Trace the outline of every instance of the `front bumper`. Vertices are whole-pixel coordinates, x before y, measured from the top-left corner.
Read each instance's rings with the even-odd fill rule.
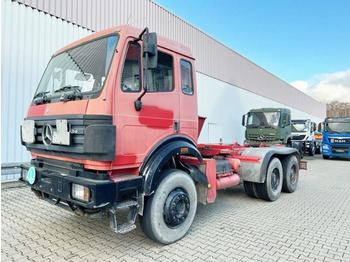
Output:
[[[346,157],[350,157],[350,145],[346,145],[330,144],[323,144],[322,147],[322,154],[326,156],[331,156]]]
[[[21,176],[20,180],[30,186],[37,195],[45,200],[57,204],[62,202],[66,204],[70,207],[75,206],[83,207],[84,209],[95,210],[97,211],[113,205],[116,201],[116,184],[114,181],[110,180],[108,174],[98,174],[77,169],[69,169],[42,162],[40,161],[32,160],[31,165],[25,164],[21,166]],[[87,187],[90,193],[87,201],[78,200],[73,198],[72,189],[72,183],[86,187]],[[28,168],[35,169],[35,177],[31,179],[31,184],[24,180],[25,174],[30,169]]]

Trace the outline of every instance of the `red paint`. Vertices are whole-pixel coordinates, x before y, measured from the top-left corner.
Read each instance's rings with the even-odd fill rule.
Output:
[[[139,114],[139,121],[141,125],[146,126],[152,128],[168,128],[172,126],[174,122],[174,112],[170,110],[160,108],[156,106],[151,106],[145,105],[147,106],[143,106]]]
[[[27,117],[32,117],[43,116],[45,112],[46,104],[41,104],[43,105],[30,106],[27,113]]]
[[[241,161],[239,159],[235,158],[229,158],[227,159],[231,164],[231,166],[236,173],[240,173],[241,167]]]
[[[238,174],[230,172],[231,173],[228,173],[224,174],[227,176],[220,177],[219,176],[216,180],[216,185],[217,189],[221,189],[229,187],[236,185],[238,185],[240,181],[240,178]],[[227,175],[226,174],[229,174]]]

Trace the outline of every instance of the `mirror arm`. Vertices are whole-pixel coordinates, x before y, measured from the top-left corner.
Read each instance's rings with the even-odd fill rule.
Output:
[[[142,108],[142,102],[141,100],[144,95],[145,95],[148,89],[148,72],[147,65],[145,70],[144,85],[144,90],[140,96],[137,99],[134,103],[135,109],[136,111],[140,111]],[[145,64],[148,65],[148,53],[146,53],[145,56]],[[144,32],[146,30],[145,28]],[[147,30],[148,32],[148,29]]]
[[[141,40],[143,35],[146,33],[148,34],[148,27],[147,27],[140,33],[139,37],[135,38],[134,39],[135,42],[137,42]]]

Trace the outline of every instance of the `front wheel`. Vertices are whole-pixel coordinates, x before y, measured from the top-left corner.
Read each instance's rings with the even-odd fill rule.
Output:
[[[323,159],[329,159],[331,157],[327,155],[322,155],[323,157]]]
[[[162,174],[160,182],[156,188],[154,194],[150,196],[145,206],[144,215],[139,217],[142,230],[147,236],[153,240],[163,244],[170,244],[182,238],[188,231],[194,219],[197,207],[197,195],[194,183],[190,176],[181,170],[169,169]]]
[[[315,144],[311,142],[310,145],[309,152],[309,156],[314,156],[314,155],[316,151],[316,145]]]
[[[281,193],[283,177],[283,172],[282,165],[279,159],[277,158],[273,158],[270,162],[267,170],[265,182],[261,184],[257,183],[256,185],[257,193],[259,197],[259,198],[270,201],[274,201],[278,199]]]
[[[305,154],[305,148],[303,143],[300,143],[299,145],[299,149],[300,159],[303,159]]]

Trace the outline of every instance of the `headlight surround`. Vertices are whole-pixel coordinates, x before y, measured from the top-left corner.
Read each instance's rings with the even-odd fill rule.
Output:
[[[322,150],[325,151],[329,151],[330,150],[329,145],[325,144],[326,145],[322,145]]]

